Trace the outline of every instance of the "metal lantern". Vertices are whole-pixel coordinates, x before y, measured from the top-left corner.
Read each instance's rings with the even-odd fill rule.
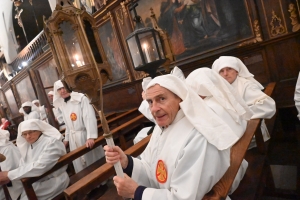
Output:
[[[88,14],[85,10],[82,10],[75,8],[69,0],[57,0],[57,4],[55,9],[49,19],[45,21],[45,25],[44,29],[47,37],[48,42],[52,50],[53,56],[56,62],[59,73],[63,82],[66,83],[66,88],[73,91],[85,93],[90,99],[92,104],[94,104],[100,111],[100,100],[98,91],[106,81],[112,77],[111,69],[108,63],[101,44],[99,35],[98,35],[94,18]]]
[[[144,71],[150,74],[153,79],[155,77],[157,68],[165,62],[166,60],[163,49],[161,40],[158,32],[154,28],[146,27],[142,24],[141,17],[137,15],[135,8],[138,4],[134,3],[131,8],[134,12],[135,15],[134,20],[136,24],[135,30],[126,38],[127,43],[130,53],[134,66],[135,70],[140,71]]]

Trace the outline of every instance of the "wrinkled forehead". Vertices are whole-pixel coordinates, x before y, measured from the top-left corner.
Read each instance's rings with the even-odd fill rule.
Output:
[[[164,96],[173,96],[179,98],[177,95],[170,90],[158,84],[156,84],[150,87],[146,90],[146,99],[153,99],[157,97]]]
[[[161,86],[162,85],[156,84],[150,87],[146,90],[146,96],[149,97],[153,97],[158,96],[164,94],[172,93],[173,94],[171,91],[166,88]]]

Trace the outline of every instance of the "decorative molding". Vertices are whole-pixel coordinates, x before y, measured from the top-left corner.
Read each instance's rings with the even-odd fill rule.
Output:
[[[275,11],[273,9],[272,11],[272,18],[270,22],[271,28],[270,32],[273,37],[286,33],[286,29],[285,28],[282,24],[282,19],[276,15]]]
[[[290,12],[291,25],[293,26],[292,28],[292,32],[295,32],[299,30],[300,28],[299,20],[298,19],[297,10],[295,4],[291,3],[290,2],[288,9],[289,7],[288,12]]]
[[[128,78],[127,80],[123,81],[123,83],[128,83],[132,82],[132,81],[129,70],[127,69],[126,71]]]
[[[255,36],[255,38],[253,39],[251,39],[242,43],[238,45],[239,47],[249,45],[254,44],[258,42],[262,42],[263,40],[261,36],[262,36],[259,24],[259,21],[258,20],[254,20],[253,25],[253,29]]]
[[[124,25],[124,20],[123,11],[120,9],[115,12],[116,14],[117,20],[122,24],[120,25]],[[118,12],[119,11],[121,12]]]

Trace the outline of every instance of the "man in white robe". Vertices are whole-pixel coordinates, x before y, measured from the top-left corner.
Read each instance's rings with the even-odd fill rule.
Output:
[[[119,195],[137,200],[177,199],[177,200],[190,199],[202,199],[205,194],[215,185],[224,174],[230,165],[230,148],[238,139],[234,132],[204,103],[202,99],[181,80],[173,75],[165,75],[154,78],[147,87],[146,96],[148,102],[153,116],[157,124],[148,145],[141,156],[141,160],[127,156],[124,153],[118,146],[112,147],[104,146],[107,163],[113,164],[120,161],[124,170],[129,176],[124,173],[124,178],[115,176],[113,179],[118,191]]]
[[[75,92],[69,93],[66,91],[61,81],[59,80],[54,83],[54,106],[61,109],[64,121],[66,125],[65,138],[64,142],[67,146],[68,143],[71,151],[76,149],[84,145],[88,148],[92,148],[94,144],[94,140],[98,137],[97,122],[94,109],[90,104],[88,98],[83,95],[85,94]],[[74,168],[76,173],[77,173],[93,163],[100,159],[104,156],[104,152],[102,146],[96,148],[77,159],[73,161]]]
[[[37,100],[33,100],[32,103],[33,104],[37,106],[39,115],[40,115],[40,119],[46,122],[48,122],[47,115],[45,111],[45,109],[44,104],[42,107],[40,104],[39,100],[35,99]]]
[[[1,171],[9,171],[15,169],[19,166],[19,161],[21,157],[21,155],[18,148],[11,142],[9,140],[10,135],[8,131],[4,130],[0,130],[0,154],[2,154],[6,157],[6,161],[0,162],[0,165]],[[12,181],[7,187],[9,192],[12,199],[17,199],[18,197],[14,191],[18,188],[22,188],[22,184],[20,182],[16,181]],[[2,200],[2,197],[4,197],[4,192],[1,188],[0,193],[0,199]]]
[[[28,177],[34,177],[39,176],[50,170],[57,162],[60,157],[66,154],[66,150],[62,141],[63,137],[58,130],[45,122],[37,119],[29,119],[19,124],[18,131],[18,136],[16,142],[21,154],[21,158],[19,163],[19,167],[13,170],[0,172],[0,185],[5,184],[10,181],[16,181]],[[69,178],[66,172],[67,165],[41,179],[33,184],[33,188],[39,200],[47,200],[53,198],[64,190],[69,185]],[[29,199],[23,189],[18,191],[15,191],[17,195],[21,194],[21,200]]]
[[[298,115],[297,116],[300,121],[300,71],[298,77],[297,82],[295,88],[295,96],[294,94],[295,105],[298,112]]]
[[[253,115],[251,119],[255,119],[259,118],[263,119],[267,119],[271,118],[276,112],[275,101],[270,97],[260,90],[265,89],[260,83],[254,79],[254,75],[249,72],[247,68],[240,59],[230,56],[222,56],[214,62],[212,68],[215,71],[228,81],[244,100],[249,107],[252,111]],[[264,141],[270,140],[270,135],[267,129],[265,122],[263,120],[261,124],[261,129]],[[248,148],[256,147],[255,137]]]
[[[26,102],[24,102],[19,110],[19,112],[23,114],[24,116],[24,121],[30,119],[40,119],[40,115],[39,114],[38,109],[35,105],[28,101]]]

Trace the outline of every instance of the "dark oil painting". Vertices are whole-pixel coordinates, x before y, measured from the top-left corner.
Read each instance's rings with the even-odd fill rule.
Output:
[[[189,57],[189,56],[204,53],[220,47],[228,46],[253,37],[252,24],[248,14],[248,6],[246,0],[164,0],[139,0],[136,9],[138,14],[141,16],[145,26],[152,26],[150,18],[150,8],[152,8],[155,14],[160,28],[167,32],[171,43],[173,52],[177,60]]]

